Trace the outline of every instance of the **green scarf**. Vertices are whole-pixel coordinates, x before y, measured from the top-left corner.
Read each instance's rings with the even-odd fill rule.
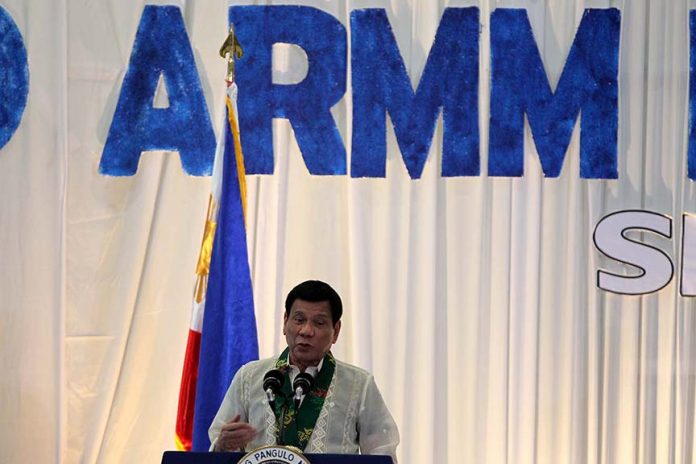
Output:
[[[282,443],[304,450],[312,434],[325,399],[335,371],[336,361],[330,352],[325,355],[323,364],[315,379],[314,385],[309,393],[305,397],[298,410],[295,409],[294,394],[289,376],[289,348],[286,348],[277,361],[275,367],[285,374],[285,381],[282,388],[282,393],[276,396],[274,404],[274,411],[279,434],[281,429],[280,421],[283,416],[283,410],[287,408],[284,420],[284,432],[282,438]]]

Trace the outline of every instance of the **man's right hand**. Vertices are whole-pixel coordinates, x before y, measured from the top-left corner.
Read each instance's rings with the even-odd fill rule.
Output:
[[[215,444],[214,451],[224,452],[233,451],[244,449],[247,444],[252,440],[257,433],[257,429],[245,422],[240,422],[240,415],[238,415],[222,426],[220,434]]]

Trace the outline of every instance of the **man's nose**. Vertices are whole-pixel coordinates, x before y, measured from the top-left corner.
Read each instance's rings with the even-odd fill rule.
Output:
[[[300,329],[299,334],[305,336],[311,336],[313,333],[313,329],[311,323],[307,322],[301,325]]]

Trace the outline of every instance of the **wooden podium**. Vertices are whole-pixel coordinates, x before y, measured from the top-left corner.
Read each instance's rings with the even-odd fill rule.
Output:
[[[188,452],[168,451],[164,453],[161,464],[237,464],[240,459],[246,453],[208,452]],[[362,455],[328,454],[304,454],[311,464],[393,464],[391,457],[384,455]]]

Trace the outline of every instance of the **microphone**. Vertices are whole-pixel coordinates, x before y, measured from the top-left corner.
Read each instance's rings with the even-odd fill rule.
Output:
[[[284,383],[285,377],[281,371],[277,369],[273,369],[264,374],[263,384],[263,388],[270,404],[273,405],[275,400],[275,396],[279,393]]]
[[[272,409],[276,408],[274,404],[276,395],[281,394],[281,388],[283,387],[285,380],[285,376],[279,369],[273,369],[264,374],[263,387],[271,407]],[[284,446],[284,441],[285,419],[288,408],[286,403],[282,409],[279,426],[277,441],[278,446]]]
[[[305,395],[310,391],[314,384],[314,377],[306,372],[302,372],[296,376],[293,382],[295,409],[298,410],[299,408],[301,399]]]

